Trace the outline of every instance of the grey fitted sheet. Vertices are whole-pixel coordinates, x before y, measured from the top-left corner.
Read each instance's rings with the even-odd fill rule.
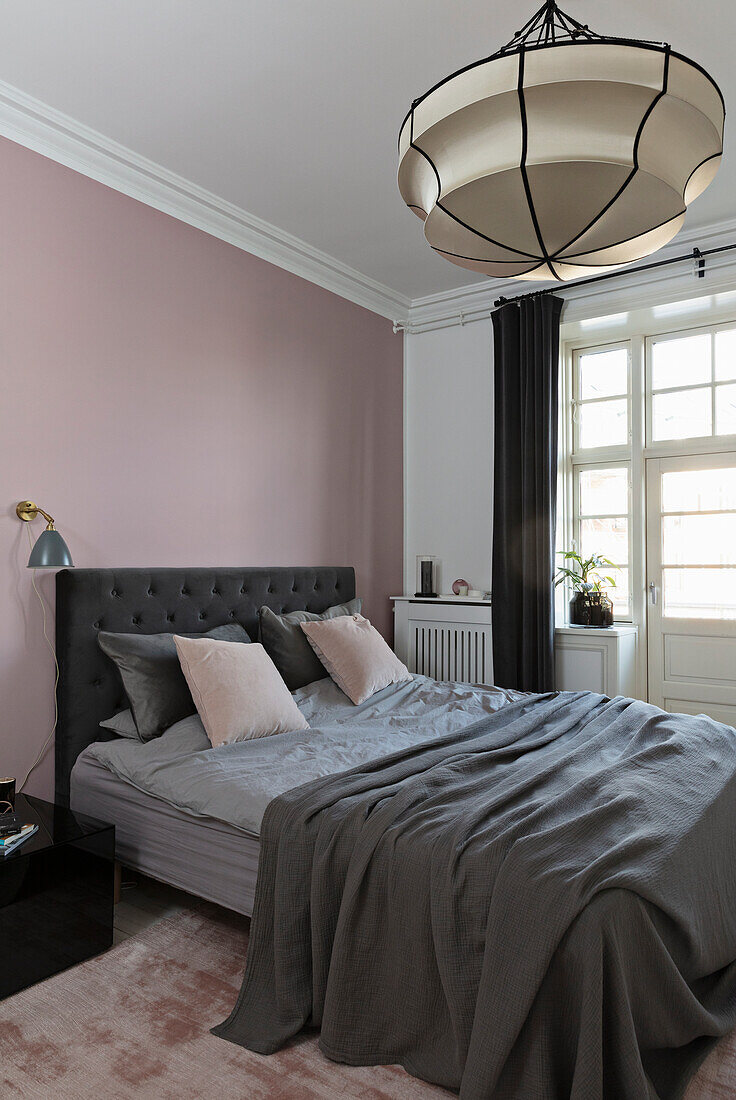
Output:
[[[248,916],[252,913],[259,858],[259,841],[257,837],[222,822],[190,815],[153,796],[138,789],[93,759],[86,749],[79,755],[71,774],[71,806],[73,810],[116,825],[116,858],[127,867]]]
[[[144,792],[190,815],[224,822],[257,836],[265,810],[274,797],[318,778],[333,775],[415,745],[458,731],[504,707],[521,693],[467,684],[440,682],[417,675],[411,681],[387,687],[359,706],[353,705],[331,679],[320,680],[294,693],[294,698],[311,728],[212,748],[197,714],[180,721],[158,738],[144,744],[128,738],[91,744],[82,754]]]

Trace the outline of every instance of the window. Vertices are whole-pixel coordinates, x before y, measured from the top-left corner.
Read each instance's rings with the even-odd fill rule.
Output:
[[[736,619],[736,466],[696,471],[672,471],[662,474],[661,531],[663,599],[663,615],[678,618]]]
[[[628,445],[629,439],[629,358],[627,346],[613,348],[593,349],[581,352],[576,356],[575,433],[575,450],[596,449],[605,446]]]
[[[652,443],[736,434],[736,327],[722,327],[703,332],[668,334],[647,339],[647,358],[649,370],[650,410],[648,440]]]
[[[631,379],[629,344],[621,344],[577,350],[574,357],[573,384],[573,451],[571,456],[573,476],[573,539],[578,550],[586,557],[597,553],[615,564],[604,571],[617,582],[611,594],[616,618],[630,619],[632,615],[629,578],[630,556],[631,471],[630,458]]]
[[[601,466],[579,465],[577,469],[577,531],[576,538],[581,554],[586,558],[594,554],[602,555],[614,563],[614,567],[602,570],[603,574],[614,579],[616,586],[611,593],[616,616],[624,619],[630,617],[629,576],[629,556],[630,468],[628,463],[617,466]]]
[[[557,549],[573,546],[585,556],[597,553],[614,562],[615,589],[611,591],[616,620],[643,622],[647,598],[645,473],[649,458],[711,452],[736,452],[736,319],[703,327],[704,305],[690,328],[659,332],[662,323],[655,309],[569,326],[577,334],[564,345],[564,384],[561,516]],[[736,618],[736,456],[733,465],[709,475],[686,473],[667,475],[663,483],[662,560],[662,613],[679,617]],[[605,342],[584,337],[591,329],[611,337]]]

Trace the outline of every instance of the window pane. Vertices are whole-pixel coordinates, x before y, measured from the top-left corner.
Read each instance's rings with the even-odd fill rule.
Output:
[[[720,330],[715,337],[715,374],[716,380],[727,380],[736,379],[736,329]]]
[[[736,620],[736,569],[663,569],[663,614],[670,617]]]
[[[713,564],[717,565],[736,564],[736,513],[723,513],[680,516],[666,516],[662,518],[663,563],[667,565],[700,565]]]
[[[654,390],[691,385],[711,381],[711,358],[710,335],[706,333],[698,335],[665,340],[654,341],[652,345],[652,385]]]
[[[583,515],[627,514],[629,507],[629,476],[628,467],[603,468],[581,470],[579,483],[580,495],[579,511]]]
[[[623,399],[579,405],[577,410],[579,422],[579,445],[581,449],[626,444],[628,440],[627,400]]]
[[[711,388],[654,395],[652,399],[653,421],[652,434],[653,440],[669,440],[711,435],[712,410],[711,405]]]
[[[628,353],[625,347],[609,351],[581,354],[578,359],[580,395],[582,400],[628,394]]]
[[[716,387],[716,434],[736,434],[736,385],[726,385]]]
[[[662,474],[662,508],[664,512],[683,511],[712,511],[732,509],[736,510],[736,467],[712,469],[666,472]]]
[[[624,565],[628,563],[629,552],[628,531],[628,517],[600,519],[596,518],[580,520],[580,534],[581,552],[584,558],[596,554],[608,558],[617,565]],[[606,573],[611,571],[606,567],[602,567],[601,572]]]
[[[607,571],[616,582],[616,586],[612,588],[607,586],[605,590],[609,597],[613,601],[614,609],[614,615],[619,618],[626,617],[630,614],[630,605],[629,572],[628,568],[624,568]]]

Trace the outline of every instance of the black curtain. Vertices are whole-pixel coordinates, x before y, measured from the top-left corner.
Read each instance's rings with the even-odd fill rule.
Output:
[[[550,294],[504,304],[493,313],[495,391],[493,564],[492,569],[494,680],[498,685],[529,691],[546,691],[554,688],[554,593],[558,426],[559,330],[563,300]]]

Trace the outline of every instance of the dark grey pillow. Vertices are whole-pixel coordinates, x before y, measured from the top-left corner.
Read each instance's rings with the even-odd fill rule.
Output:
[[[140,740],[134,718],[130,709],[127,709],[119,712],[107,720],[100,722],[101,727],[115,732],[118,736],[130,739]]]
[[[277,615],[265,605],[259,609],[259,639],[276,666],[290,691],[294,691],[310,683],[327,677],[328,673],[317,657],[300,627],[300,623],[361,613],[362,602],[359,598],[349,602],[331,607],[321,614],[298,610],[284,615]]]
[[[101,631],[98,635],[98,644],[118,667],[141,741],[148,741],[160,735],[173,724],[194,713],[196,708],[180,666],[172,633],[152,634],[123,634]],[[181,636],[195,638],[204,637],[237,643],[248,643],[252,640],[241,625],[234,623],[217,627],[203,634],[185,634]]]

